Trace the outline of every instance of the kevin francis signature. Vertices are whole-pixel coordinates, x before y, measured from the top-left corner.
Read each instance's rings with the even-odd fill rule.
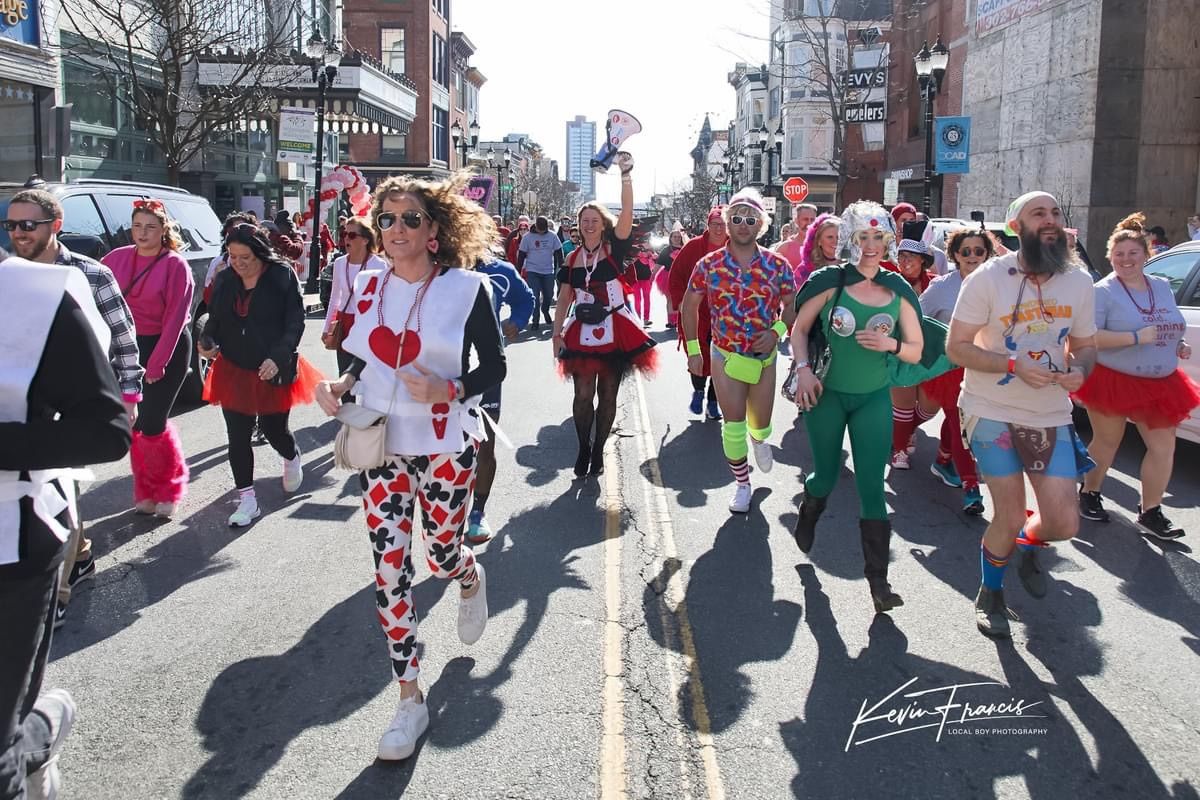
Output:
[[[956,684],[909,692],[904,691],[920,679],[915,676],[868,708],[868,699],[864,699],[857,716],[852,724],[845,750],[877,740],[927,729],[937,728],[935,741],[940,741],[947,726],[961,725],[972,722],[1006,719],[1045,719],[1047,715],[1030,713],[1031,709],[1041,705],[1042,701],[1031,702],[1013,697],[1001,702],[975,703],[959,698],[960,691],[985,686],[1004,686],[998,682],[991,681]]]

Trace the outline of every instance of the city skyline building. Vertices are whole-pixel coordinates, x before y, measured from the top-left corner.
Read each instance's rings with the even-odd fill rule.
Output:
[[[578,186],[581,202],[593,201],[596,196],[594,175],[590,166],[590,161],[596,150],[596,122],[588,121],[583,115],[577,115],[574,120],[566,122],[567,143],[566,164],[566,179]]]

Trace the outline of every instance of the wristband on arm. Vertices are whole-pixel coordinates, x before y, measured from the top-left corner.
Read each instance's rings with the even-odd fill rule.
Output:
[[[787,333],[787,325],[781,320],[777,320],[772,324],[771,328],[781,340]]]
[[[685,348],[688,356],[694,356],[701,355],[701,348],[698,339],[690,339],[685,341]]]

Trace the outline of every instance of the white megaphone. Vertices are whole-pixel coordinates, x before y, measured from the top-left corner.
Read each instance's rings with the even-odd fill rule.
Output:
[[[608,112],[606,123],[606,140],[590,162],[591,168],[601,172],[606,172],[614,161],[623,143],[629,138],[642,130],[641,123],[633,115],[617,109]]]

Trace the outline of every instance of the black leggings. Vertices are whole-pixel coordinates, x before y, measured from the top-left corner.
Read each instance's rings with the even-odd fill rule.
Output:
[[[716,398],[715,383],[709,378],[702,376],[693,375],[690,376],[694,391],[703,392],[705,388],[705,382],[708,381],[707,399],[714,402]]]
[[[237,490],[253,487],[254,459],[251,438],[256,419],[261,431],[275,450],[286,460],[294,459],[297,454],[295,440],[288,427],[289,412],[258,416],[246,415],[222,409],[228,436],[228,454]]]
[[[164,432],[168,418],[188,372],[191,350],[191,337],[189,329],[185,325],[162,378],[154,383],[144,382],[143,398],[138,408],[138,418],[134,429],[146,436],[158,436]],[[139,361],[144,368],[159,340],[159,335],[136,336],[139,350]]]
[[[593,457],[602,450],[615,420],[618,390],[621,380],[619,375],[602,373],[598,375],[574,378],[575,397],[573,404],[573,416],[581,451],[590,448]],[[593,442],[592,435],[593,421],[595,425],[595,434]]]

